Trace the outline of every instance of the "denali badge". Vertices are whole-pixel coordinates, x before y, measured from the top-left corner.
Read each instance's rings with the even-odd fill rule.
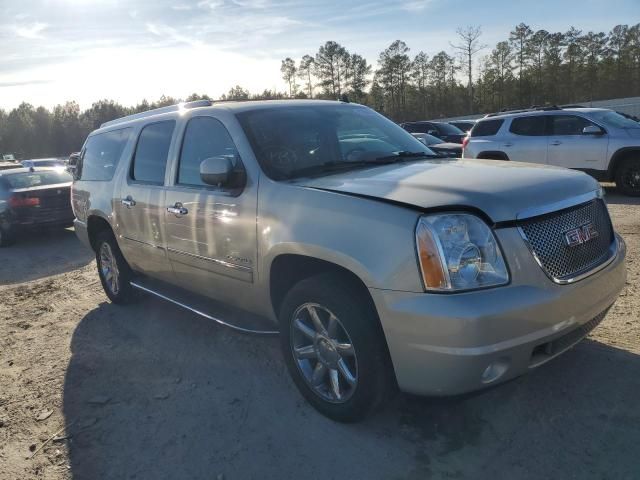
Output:
[[[599,234],[592,222],[590,222],[578,227],[570,230],[564,233],[564,238],[567,246],[572,247],[585,243],[592,239],[597,237]]]

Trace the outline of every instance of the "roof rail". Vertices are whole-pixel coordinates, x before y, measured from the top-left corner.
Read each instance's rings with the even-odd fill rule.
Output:
[[[154,109],[130,115],[102,123],[100,127],[101,128],[107,127],[134,120],[148,117],[164,113],[174,112],[183,109],[190,109],[200,107],[212,106],[214,104],[209,100],[198,100],[189,102],[185,102],[173,105]]]
[[[551,111],[560,110],[564,107],[558,107],[557,105],[541,106],[534,105],[534,106],[528,108],[508,110],[507,109],[497,112],[490,113],[485,115],[485,117],[492,117],[502,115],[521,113],[537,111]]]

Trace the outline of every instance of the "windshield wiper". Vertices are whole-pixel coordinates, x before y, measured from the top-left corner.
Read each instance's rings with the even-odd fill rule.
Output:
[[[391,155],[382,156],[376,158],[375,161],[399,160],[413,158],[440,158],[438,155],[426,153],[427,152],[417,152],[403,151],[399,151],[394,153]]]

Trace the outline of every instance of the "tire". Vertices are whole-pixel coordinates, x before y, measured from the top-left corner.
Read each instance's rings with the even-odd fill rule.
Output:
[[[96,258],[99,276],[105,293],[113,303],[122,305],[132,303],[136,298],[135,292],[133,288],[130,284],[133,274],[122,254],[113,235],[110,231],[104,231],[99,233],[96,239]]]
[[[308,402],[323,415],[340,422],[357,422],[381,407],[394,391],[395,382],[386,344],[376,313],[369,300],[341,276],[334,274],[321,274],[298,282],[285,296],[279,315],[281,347],[285,361],[296,386]],[[314,327],[313,309],[324,330]],[[317,387],[311,386],[314,378],[318,378]],[[298,357],[294,353],[294,348],[300,352]],[[332,321],[331,314],[337,319]]]
[[[14,236],[10,230],[1,226],[0,227],[0,248],[3,247],[7,247],[13,244],[14,242]]]
[[[618,189],[622,194],[630,196],[640,196],[640,158],[627,158],[621,162],[616,169],[614,180]]]

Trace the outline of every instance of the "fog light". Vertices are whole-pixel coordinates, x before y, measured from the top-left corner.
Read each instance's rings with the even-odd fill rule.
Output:
[[[482,383],[488,384],[493,382],[497,380],[504,375],[504,373],[508,370],[510,362],[508,358],[503,357],[491,363],[485,370],[482,375],[481,379]]]

